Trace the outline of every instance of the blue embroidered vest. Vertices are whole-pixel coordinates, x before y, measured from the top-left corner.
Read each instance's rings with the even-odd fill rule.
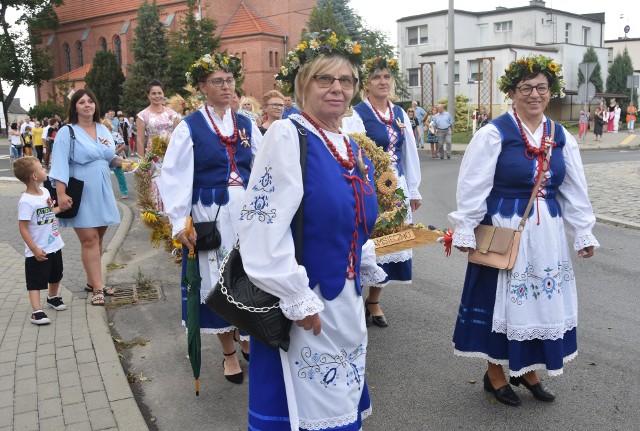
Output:
[[[226,204],[228,200],[228,190],[227,185],[231,171],[228,153],[225,145],[221,144],[219,137],[214,131],[202,112],[199,110],[187,116],[184,120],[188,125],[194,146],[194,171],[192,205],[200,201],[205,206],[211,206],[214,202],[218,205]],[[248,183],[252,163],[251,140],[252,123],[248,117],[232,113],[236,118],[236,122],[239,133],[244,131],[249,145],[245,147],[242,143],[243,139],[239,135],[235,147],[234,159],[245,188]]]
[[[494,215],[498,213],[503,217],[510,217],[517,213],[522,218],[534,186],[535,160],[525,157],[525,144],[515,120],[506,112],[492,121],[502,136],[502,149],[497,161],[492,190],[487,200],[487,215]],[[556,146],[552,152],[550,163],[550,178],[545,185],[546,195],[545,199],[550,213],[553,217],[561,215],[560,207],[556,199],[558,187],[563,182],[566,172],[563,149],[566,142],[564,132],[561,125],[556,122],[554,139]],[[547,118],[547,131],[551,130],[551,121]],[[529,215],[533,214],[536,200]]]
[[[371,108],[365,102],[361,102],[352,108],[360,115],[366,130],[366,135],[371,139],[386,152],[388,151],[390,142],[389,132],[386,125],[380,121]],[[398,106],[394,105],[392,109],[394,119],[392,126],[398,137],[394,147],[397,158],[397,164],[399,177],[403,175],[402,156],[405,139],[404,130],[399,127],[396,120],[404,118],[402,109]]]
[[[318,283],[324,299],[333,300],[341,293],[345,284],[349,260],[350,246],[356,225],[356,200],[352,183],[345,175],[363,178],[356,167],[350,175],[335,159],[325,146],[324,142],[314,134],[307,130],[307,151],[306,174],[304,179],[304,198],[303,261],[309,280],[309,287],[314,288]],[[360,275],[360,261],[362,246],[370,236],[365,230],[364,220],[369,233],[373,230],[377,216],[377,203],[373,178],[373,166],[368,159],[362,158],[369,168],[368,173],[371,194],[365,195],[358,186],[358,194],[363,202],[364,212],[361,216],[362,221],[357,225],[356,247],[357,259],[354,266],[357,276],[355,282],[357,292],[361,294]],[[295,243],[296,237],[296,218],[290,223]],[[349,140],[353,151],[357,156],[359,150],[354,141]]]

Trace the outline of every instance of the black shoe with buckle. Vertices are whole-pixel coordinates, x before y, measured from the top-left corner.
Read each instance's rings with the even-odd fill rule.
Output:
[[[500,388],[496,389],[492,385],[487,373],[486,372],[483,379],[484,381],[484,389],[488,392],[492,393],[495,397],[497,401],[506,405],[515,407],[520,405],[521,401],[513,390],[509,384],[507,384]]]
[[[535,398],[541,401],[546,402],[553,402],[556,396],[541,382],[539,382],[533,385],[529,384],[524,378],[525,377],[519,376],[521,377],[510,377],[510,383],[513,385],[518,386],[521,384],[531,392]]]
[[[230,382],[236,384],[242,384],[244,376],[243,372],[241,371],[238,373],[230,375],[224,374],[224,377]],[[223,353],[224,357],[229,357],[235,355],[236,351],[234,350],[233,352],[229,353]],[[222,366],[223,364],[223,372],[224,370],[224,364],[226,359],[223,359]]]

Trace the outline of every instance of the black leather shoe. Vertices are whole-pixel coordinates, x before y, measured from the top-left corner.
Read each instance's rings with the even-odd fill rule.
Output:
[[[230,382],[236,384],[242,384],[243,382],[244,375],[242,371],[240,372],[235,374],[229,375],[224,374],[224,377]],[[235,349],[234,352],[228,353],[228,354],[223,352],[224,357],[225,356],[232,356],[236,354],[236,353]],[[224,366],[225,360],[224,358],[222,363],[223,369],[223,373],[224,371]]]
[[[531,385],[521,376],[519,377],[510,377],[510,383],[513,385],[518,386],[521,384],[531,392],[535,398],[541,401],[548,402],[553,402],[556,396],[541,382],[536,383],[538,384]]]
[[[366,315],[365,313],[367,326],[368,327],[373,324],[379,327],[384,328],[389,326],[387,321],[384,315],[377,316],[371,315],[369,311],[367,306],[370,304],[379,304],[379,302],[371,302],[367,300],[365,303]]]
[[[492,393],[495,397],[497,401],[506,405],[515,407],[520,405],[521,401],[508,383],[506,385],[498,389],[494,389],[486,372],[483,379],[484,381],[484,389],[488,392]]]

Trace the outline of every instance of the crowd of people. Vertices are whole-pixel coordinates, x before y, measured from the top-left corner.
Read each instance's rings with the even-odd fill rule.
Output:
[[[27,260],[39,277],[26,277],[35,324],[49,323],[40,306],[39,290],[49,289],[46,303],[58,311],[65,308],[57,290],[63,272],[58,225],[73,227],[80,241],[91,304],[102,306],[115,289],[104,285],[100,260],[106,228],[120,222],[109,172],[114,169],[123,198],[127,197],[126,156],[148,154],[156,135],[169,139],[164,157],[154,160],[153,194],[159,211],[170,219],[173,237],[186,251],[195,251],[201,284],[199,317],[200,333],[216,334],[221,347],[222,373],[230,383],[243,384],[244,375],[236,345],[250,369],[248,429],[359,430],[372,409],[366,379],[369,325],[386,328],[390,323],[381,308],[382,291],[412,282],[412,249],[376,256],[370,236],[378,215],[372,162],[349,133],[363,133],[384,151],[407,206],[406,225],[422,206],[419,148],[430,145],[432,158],[450,159],[455,121],[440,103],[427,112],[414,102],[406,111],[394,102],[399,62],[387,57],[362,58],[362,46],[326,30],[294,47],[277,77],[281,89],[265,92],[260,102],[241,93],[242,67],[239,57],[219,52],[203,55],[188,69],[187,80],[203,95],[204,103],[184,117],[166,106],[163,83],[153,79],[146,88],[149,105],[134,118],[112,111],[102,118],[97,100],[89,89],[78,90],[71,97],[68,120],[51,119],[45,132],[38,121],[28,125],[38,158],[17,156],[13,172],[27,186],[18,212]],[[571,262],[571,248],[581,258],[590,258],[599,244],[591,231],[595,223],[576,139],[544,114],[550,99],[561,93],[562,77],[559,65],[545,56],[531,56],[512,62],[501,79],[500,88],[513,102],[508,112],[489,122],[486,111],[461,163],[455,210],[448,215],[453,226],[452,245],[465,253],[477,248],[474,230],[479,224],[517,228],[537,179],[543,177],[531,213],[532,221],[524,225],[514,269],[500,270],[469,262],[453,337],[454,353],[487,361],[483,388],[504,404],[517,407],[521,402],[511,385],[523,385],[537,400],[552,402],[556,395],[540,380],[537,371],[559,376],[567,362],[577,355],[577,290]],[[276,350],[247,335],[203,304],[217,281],[222,262],[233,247],[239,247],[246,272],[255,285],[279,298],[283,315],[292,321],[289,351]],[[197,234],[187,229],[188,216],[196,223],[214,222],[221,243],[213,249],[197,249]],[[74,218],[55,218],[75,204],[67,192],[71,177],[85,181],[79,212]],[[187,309],[186,262],[184,258],[181,276],[183,325],[190,319]],[[55,204],[41,184],[46,178],[46,167],[58,193]],[[17,124],[11,126],[10,141],[24,140]],[[572,248],[567,244],[565,228],[576,238]],[[616,104],[596,109],[596,120],[604,112]],[[359,92],[362,100],[353,107],[351,102]]]

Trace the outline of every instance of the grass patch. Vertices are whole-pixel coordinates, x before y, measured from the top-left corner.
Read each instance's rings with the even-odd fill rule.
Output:
[[[117,270],[118,269],[122,268],[125,266],[124,264],[110,263],[106,266],[107,271]]]

